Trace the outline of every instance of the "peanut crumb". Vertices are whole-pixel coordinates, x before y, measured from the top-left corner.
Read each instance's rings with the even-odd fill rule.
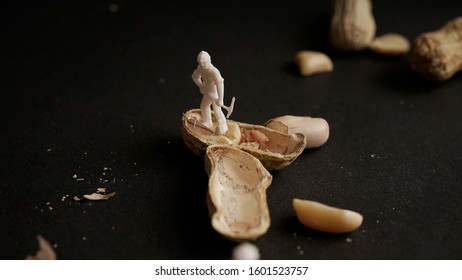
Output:
[[[53,248],[46,239],[44,239],[41,235],[37,235],[37,237],[39,244],[39,249],[35,255],[34,256],[28,255],[25,260],[56,260],[57,256]],[[58,246],[55,243],[56,247],[55,248]]]
[[[116,192],[111,192],[113,193],[105,194],[93,193],[90,195],[86,195],[82,196],[86,199],[91,200],[107,200],[116,194]]]

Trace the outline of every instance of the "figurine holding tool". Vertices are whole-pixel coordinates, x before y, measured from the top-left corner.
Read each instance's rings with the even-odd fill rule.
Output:
[[[233,97],[230,107],[223,105],[224,93],[224,80],[217,68],[212,65],[210,56],[206,51],[201,51],[197,57],[198,66],[191,76],[194,82],[199,88],[203,96],[200,107],[202,117],[201,124],[209,129],[213,126],[210,106],[212,106],[213,111],[218,124],[216,133],[222,135],[227,132],[228,128],[226,120],[231,114],[233,110],[235,98]],[[222,108],[227,109],[227,114],[226,119],[221,109]]]

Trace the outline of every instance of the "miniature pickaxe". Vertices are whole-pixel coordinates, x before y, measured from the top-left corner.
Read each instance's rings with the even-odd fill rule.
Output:
[[[234,108],[235,98],[236,97],[233,97],[230,105],[228,106],[222,105],[219,107],[226,109],[227,111],[226,119],[227,118],[229,118],[232,113]]]

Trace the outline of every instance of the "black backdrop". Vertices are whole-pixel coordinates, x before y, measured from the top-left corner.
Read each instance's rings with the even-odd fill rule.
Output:
[[[207,178],[202,159],[191,153],[182,141],[180,130],[182,112],[199,106],[201,96],[190,77],[197,64],[195,58],[199,50],[207,50],[225,79],[225,104],[234,96],[238,99],[231,119],[260,125],[270,118],[287,114],[323,117],[330,123],[330,140],[321,148],[304,152],[291,166],[272,173],[274,177],[267,194],[272,223],[268,233],[254,242],[260,248],[263,259],[460,259],[462,255],[461,191],[462,141],[462,77],[460,73],[444,84],[429,84],[416,77],[405,58],[384,58],[367,50],[346,54],[335,52],[327,42],[330,1],[197,1],[187,4],[177,1],[150,2],[128,1],[83,1],[61,4],[42,2],[1,4],[2,35],[0,113],[1,126],[0,207],[0,258],[21,259],[37,250],[35,235],[41,234],[54,245],[60,259],[228,259],[235,243],[222,238],[211,228],[206,207]],[[373,9],[377,25],[377,36],[394,31],[412,39],[422,32],[437,29],[450,19],[462,15],[462,1],[375,1]],[[291,204],[294,197],[310,199],[360,212],[365,216],[363,226],[351,234],[331,235],[309,230],[297,222]],[[294,54],[302,49],[326,52],[334,62],[334,72],[307,78],[299,77],[292,62]],[[110,201],[74,203],[72,197],[94,192],[99,186],[118,193]]]

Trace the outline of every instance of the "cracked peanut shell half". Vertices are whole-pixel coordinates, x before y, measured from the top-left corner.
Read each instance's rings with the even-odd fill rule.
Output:
[[[272,182],[272,176],[264,167],[261,162],[249,154],[237,148],[227,145],[212,145],[207,148],[205,159],[205,167],[209,177],[207,201],[212,225],[215,230],[226,238],[237,241],[252,240],[257,238],[266,233],[270,225],[270,219],[266,195],[266,190]]]
[[[261,161],[265,168],[269,170],[273,170],[282,168],[288,165],[298,157],[304,150],[306,143],[306,139],[304,135],[300,134],[288,134],[263,126],[243,123],[227,120],[228,130],[224,135],[218,135],[214,133],[214,128],[207,128],[202,126],[200,122],[201,118],[200,109],[193,109],[183,114],[182,123],[182,136],[187,146],[196,154],[203,156],[208,146],[217,144],[233,146],[243,150],[251,154]],[[212,115],[212,119],[215,120]]]

